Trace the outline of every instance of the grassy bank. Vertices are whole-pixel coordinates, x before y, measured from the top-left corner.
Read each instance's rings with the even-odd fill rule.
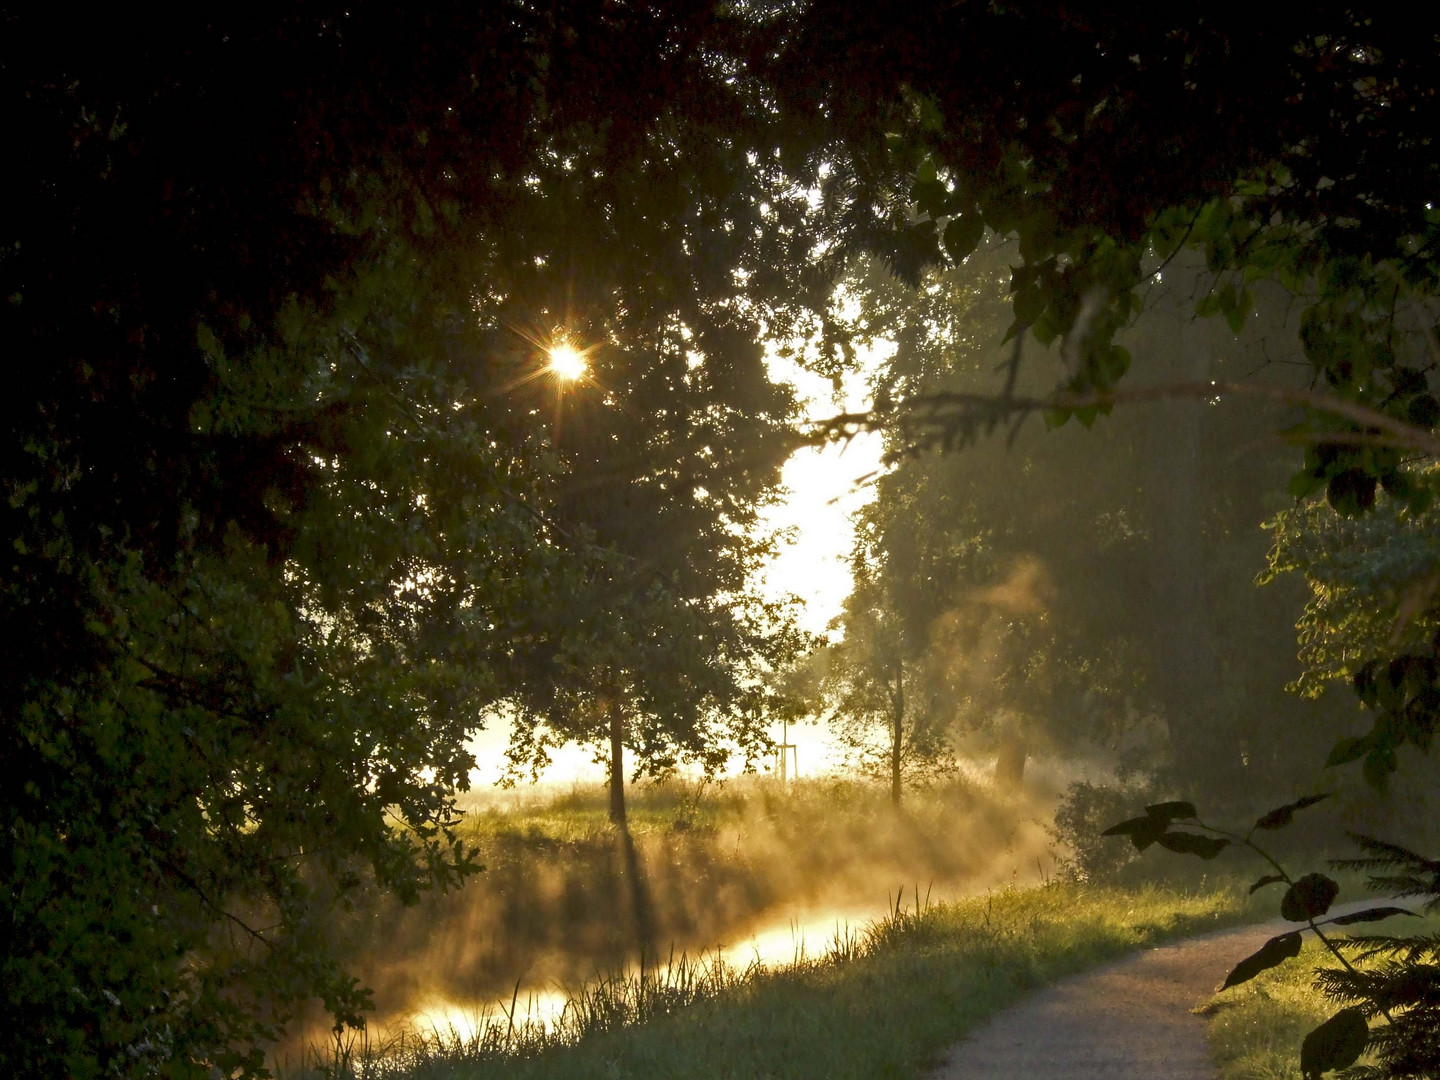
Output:
[[[1202,1009],[1209,1018],[1208,1035],[1221,1080],[1301,1080],[1299,1061],[1301,1045],[1305,1036],[1339,1009],[1312,985],[1316,968],[1335,966],[1334,957],[1318,942],[1310,939],[1298,957],[1264,973],[1248,983],[1214,996]],[[1423,920],[1397,919],[1364,928],[1364,933],[1432,934],[1440,930],[1440,917]],[[1371,1059],[1362,1056],[1361,1065]]]
[[[1265,973],[1249,983],[1215,996],[1203,1009],[1209,1017],[1208,1033],[1212,1051],[1222,1080],[1300,1080],[1299,1049],[1304,1036],[1334,1012],[1334,1008],[1311,986],[1315,966],[1329,955],[1316,942],[1308,942],[1299,957]]]
[[[524,1024],[490,1027],[486,1036],[468,1039],[441,1033],[413,1033],[386,1046],[354,1047],[339,1071],[358,1077],[428,1078],[577,1078],[743,1077],[832,1078],[914,1077],[935,1064],[951,1042],[1028,990],[1147,944],[1240,921],[1250,914],[1242,890],[1229,884],[1187,889],[1156,887],[1128,890],[1055,884],[1002,890],[953,904],[901,908],[857,935],[834,943],[829,956],[779,971],[672,963],[668,970],[593,984],[552,1030]]]

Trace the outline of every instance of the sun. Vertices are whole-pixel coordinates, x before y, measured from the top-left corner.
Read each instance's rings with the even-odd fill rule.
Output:
[[[568,343],[560,342],[548,348],[548,370],[557,378],[563,382],[575,382],[585,377],[589,368],[584,353]]]

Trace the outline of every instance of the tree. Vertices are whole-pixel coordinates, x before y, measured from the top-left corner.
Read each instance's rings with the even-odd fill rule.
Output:
[[[1439,410],[1431,385],[1438,212],[1431,206],[1440,164],[1428,134],[1436,104],[1435,25],[1332,4],[1309,12],[1302,22],[1244,30],[1186,7],[1117,20],[1100,10],[914,6],[866,21],[818,6],[799,41],[857,61],[830,66],[823,89],[800,77],[793,82],[795,110],[854,125],[844,181],[864,185],[867,205],[891,208],[892,265],[912,279],[926,263],[968,258],[986,229],[1017,236],[1021,260],[1012,279],[1014,334],[1058,343],[1067,368],[1059,393],[1020,397],[1013,382],[994,395],[958,395],[908,403],[903,421],[950,445],[1042,411],[1053,426],[1075,418],[1087,425],[1116,403],[1146,392],[1116,389],[1131,364],[1131,352],[1115,339],[1135,313],[1142,285],[1188,246],[1202,251],[1215,283],[1196,307],[1199,315],[1221,315],[1237,331],[1249,316],[1255,283],[1272,279],[1302,303],[1299,342],[1323,389],[1190,382],[1151,393],[1169,399],[1250,395],[1305,406],[1307,416],[1289,431],[1307,450],[1290,491],[1301,498],[1323,490],[1333,512],[1359,518],[1374,508],[1379,490],[1415,516],[1427,510],[1434,493],[1406,455],[1434,458]],[[1372,780],[1390,775],[1402,745],[1429,746],[1439,715],[1434,647],[1373,656],[1355,672],[1354,687],[1374,716],[1370,732],[1336,745],[1331,764],[1363,759]],[[1362,1012],[1347,1008],[1308,1038],[1301,1062],[1308,1075],[1350,1064],[1371,1037]],[[1194,817],[1190,803],[1168,803],[1124,824],[1139,847],[1155,841],[1210,858],[1225,841],[1167,831],[1173,819]],[[1434,1070],[1433,1040],[1419,1024],[1389,1023],[1374,1037],[1385,1052],[1385,1076]],[[1411,941],[1402,984],[1430,993],[1423,943]],[[1377,1010],[1384,1000],[1354,980],[1335,979],[1337,993]],[[964,66],[946,63],[942,52],[956,40],[970,45]],[[1345,1053],[1311,1053],[1344,1029]],[[1429,867],[1419,856],[1390,851],[1390,863]],[[906,159],[898,169],[885,168],[887,153]],[[1001,40],[1025,42],[1025,49],[996,49]]]
[[[895,583],[874,545],[874,538],[860,533],[850,560],[855,585],[834,625],[843,632],[842,640],[829,646],[811,662],[819,667],[818,689],[830,708],[831,721],[852,753],[859,755],[861,768],[888,777],[893,806],[901,806],[903,780],[932,774],[949,764],[948,717],[925,699],[918,675],[922,648],[912,639],[914,628],[890,591]],[[877,724],[885,731],[883,751],[876,753],[871,732]]]
[[[1197,401],[1129,408],[1092,431],[1042,431],[1036,423],[954,455],[932,454],[933,429],[922,426],[924,402],[944,407],[998,392],[1018,359],[1014,394],[1042,394],[1061,358],[1001,342],[1008,319],[1004,283],[1015,246],[993,236],[963,266],[929,269],[914,288],[865,263],[845,282],[833,318],[854,337],[894,342],[895,352],[874,374],[878,402],[921,402],[912,412],[896,404],[878,415],[892,461],[860,523],[892,607],[910,618],[915,699],[940,701],[954,731],[1005,759],[1001,774],[1021,776],[1029,753],[1094,756],[1128,771],[1183,776],[1208,790],[1250,791],[1259,777],[1310,776],[1311,768],[1284,748],[1297,722],[1334,737],[1345,719],[1301,717],[1280,688],[1298,674],[1287,640],[1295,589],[1255,597],[1250,580],[1265,564],[1261,521],[1283,503],[1294,452],[1281,442],[1256,441],[1256,416]],[[1270,385],[1286,386],[1282,327],[1262,319],[1242,335],[1196,323],[1188,310],[1196,268],[1174,265],[1143,293],[1144,313],[1123,341],[1151,362],[1135,376],[1150,386],[1194,378],[1198,358],[1207,377],[1256,368],[1256,354],[1274,357]],[[1286,424],[1286,413],[1272,407],[1261,422]]]
[[[511,764],[538,768],[552,744],[574,740],[609,749],[612,821],[624,823],[624,750],[635,752],[638,771],[662,775],[685,757],[712,771],[725,762],[734,746],[752,755],[765,741],[757,694],[766,670],[784,663],[799,641],[780,606],[749,595],[754,572],[772,545],[756,533],[757,510],[773,496],[792,436],[786,423],[794,408],[789,390],[770,384],[759,362],[754,327],[698,312],[698,336],[685,322],[661,328],[619,318],[589,350],[592,372],[585,384],[569,389],[550,441],[564,472],[551,517],[566,547],[582,560],[584,571],[554,618],[553,637],[562,644],[518,698]]]
[[[796,53],[822,47],[839,59],[820,76],[781,79],[796,126],[824,116],[838,148],[826,185],[856,193],[869,215],[872,243],[900,276],[913,281],[926,264],[966,259],[989,229],[1015,238],[1020,261],[1011,277],[1012,333],[1058,345],[1065,367],[1059,394],[1022,395],[1012,381],[997,394],[924,397],[899,406],[887,423],[950,445],[1043,411],[1051,424],[1093,420],[1124,398],[1248,394],[1303,406],[1307,417],[1290,435],[1310,446],[1295,492],[1321,490],[1341,514],[1363,513],[1381,488],[1420,507],[1430,496],[1402,460],[1406,451],[1434,452],[1435,397],[1427,384],[1429,303],[1434,293],[1436,212],[1428,204],[1440,166],[1425,135],[1434,99],[1433,26],[1332,5],[1311,12],[1304,23],[1244,32],[1185,8],[1115,20],[1096,10],[1068,8],[1059,18],[1017,7],[983,10],[920,4],[846,20],[823,4],[806,10],[803,29],[789,39]],[[1200,297],[1197,314],[1223,316],[1234,331],[1244,325],[1261,281],[1271,280],[1302,303],[1298,334],[1305,358],[1327,389],[1237,384],[1118,390],[1132,357],[1116,337],[1135,315],[1146,283],[1188,247],[1203,253],[1213,286]],[[954,40],[969,45],[963,71],[946,58]]]
[[[0,1052],[7,1073],[76,1075],[260,1071],[259,1047],[303,998],[319,995],[342,1023],[357,1023],[368,999],[328,948],[328,922],[365,879],[411,897],[476,869],[449,829],[471,765],[464,738],[488,711],[518,699],[579,640],[563,606],[581,594],[599,607],[593,567],[636,552],[601,534],[602,517],[575,512],[585,455],[548,436],[542,414],[512,385],[534,358],[514,327],[600,328],[626,350],[627,370],[606,372],[608,394],[640,413],[604,438],[650,434],[613,484],[634,483],[675,537],[687,524],[664,474],[704,466],[719,508],[688,523],[717,530],[743,521],[775,455],[746,439],[781,432],[789,401],[755,369],[754,315],[734,310],[740,272],[774,284],[772,322],[804,299],[789,249],[807,242],[758,225],[805,202],[746,156],[770,129],[742,108],[731,141],[703,135],[714,95],[735,96],[686,21],[504,4],[408,11],[367,4],[208,18],[99,17],[80,35],[47,10],[7,11],[3,81],[19,150],[6,178],[8,206],[0,320],[16,373],[4,402],[5,608],[14,643],[0,672],[5,772],[27,780],[4,795],[4,996],[16,1032]],[[665,600],[612,613],[637,642],[650,631],[692,634],[703,613],[681,620],[717,578],[701,575]],[[678,378],[696,390],[661,407]]]

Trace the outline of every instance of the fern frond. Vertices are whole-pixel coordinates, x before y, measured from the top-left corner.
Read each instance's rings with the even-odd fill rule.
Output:
[[[1440,906],[1440,861],[1432,860],[1400,845],[1363,834],[1349,833],[1350,839],[1366,853],[1366,857],[1331,860],[1331,866],[1337,869],[1366,872],[1367,886],[1374,891],[1396,897],[1428,896],[1424,910],[1428,913]]]

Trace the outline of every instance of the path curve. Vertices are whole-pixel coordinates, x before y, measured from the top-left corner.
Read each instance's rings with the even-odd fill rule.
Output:
[[[1049,1077],[1082,1080],[1213,1080],[1216,1074],[1206,1038],[1206,1021],[1192,1011],[1214,993],[1234,964],[1257,949],[1270,937],[1297,928],[1295,923],[1276,921],[1219,931],[1153,948],[1055,984],[994,1017],[953,1048],[931,1080],[1038,1080]],[[1376,900],[1338,906],[1330,914],[1375,905]]]

